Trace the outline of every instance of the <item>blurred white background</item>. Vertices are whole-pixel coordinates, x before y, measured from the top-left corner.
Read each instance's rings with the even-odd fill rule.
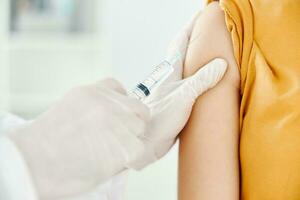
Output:
[[[153,66],[159,63],[164,57],[168,44],[185,23],[198,10],[202,8],[202,0],[52,0],[0,0],[0,109],[9,111],[28,119],[34,118],[52,104],[65,92],[76,85],[89,83],[107,76],[118,78],[130,89],[140,80],[150,73]],[[177,179],[177,146],[164,159],[140,172],[134,172],[130,173],[126,196],[128,200],[176,199]]]

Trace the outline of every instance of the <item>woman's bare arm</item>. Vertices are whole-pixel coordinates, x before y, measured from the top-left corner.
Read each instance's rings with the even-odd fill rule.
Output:
[[[193,74],[201,66],[216,57],[221,57],[226,59],[229,63],[229,67],[225,76],[219,84],[199,98],[196,103],[189,121],[182,133],[180,137],[179,179],[179,200],[235,200],[239,199],[239,173],[238,150],[239,124],[239,72],[234,58],[231,39],[225,23],[224,14],[217,2],[208,5],[195,25],[194,32],[191,39],[191,44],[188,50],[185,66],[185,77]]]

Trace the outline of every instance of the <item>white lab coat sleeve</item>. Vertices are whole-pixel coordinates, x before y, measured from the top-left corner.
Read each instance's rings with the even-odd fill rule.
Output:
[[[18,149],[15,145],[9,138],[5,136],[6,132],[23,124],[27,122],[25,120],[12,114],[0,111],[0,174],[0,199],[11,200],[18,200],[22,199],[31,200],[38,200],[37,191],[36,193],[35,188],[33,182],[26,164],[21,154]]]
[[[2,133],[2,135],[4,134],[11,129],[15,128],[26,123],[27,121],[17,116],[10,113],[5,112],[1,111],[0,112],[0,136]]]
[[[20,153],[14,144],[6,137],[1,136],[0,139],[0,156],[1,160],[0,169],[0,199],[11,200],[19,200],[23,199],[30,200],[39,200],[33,183],[26,165]]]

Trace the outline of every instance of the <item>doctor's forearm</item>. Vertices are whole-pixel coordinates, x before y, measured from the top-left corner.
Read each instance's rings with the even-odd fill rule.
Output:
[[[238,154],[238,140],[239,128],[238,124],[239,112],[239,73],[232,52],[231,41],[224,22],[224,15],[217,3],[213,3],[206,8],[199,19],[195,27],[191,45],[188,51],[185,66],[185,75],[188,76],[192,74],[204,63],[215,57],[223,57],[228,61],[229,67],[223,80],[215,87],[199,98],[196,103],[189,121],[182,133],[180,139],[179,180],[179,200],[197,199],[210,200],[237,200],[239,197],[239,177]]]

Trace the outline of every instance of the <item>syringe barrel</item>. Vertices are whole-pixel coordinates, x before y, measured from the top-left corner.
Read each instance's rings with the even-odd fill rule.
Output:
[[[165,60],[155,68],[155,70],[142,82],[137,85],[132,92],[131,95],[132,96],[142,101],[147,97],[151,95],[155,89],[156,89],[171,75],[174,70],[173,66],[166,60]]]

